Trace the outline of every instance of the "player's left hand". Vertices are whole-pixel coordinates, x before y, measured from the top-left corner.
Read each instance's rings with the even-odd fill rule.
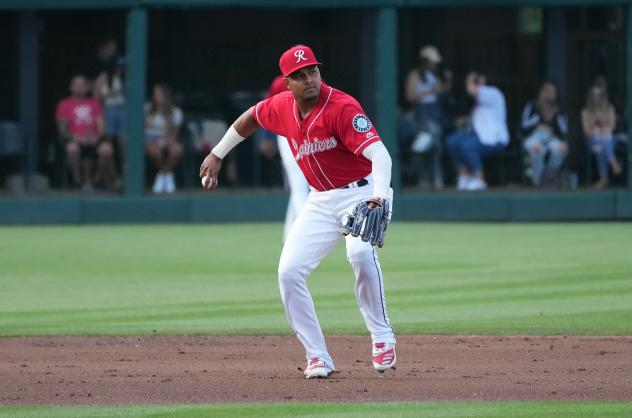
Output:
[[[366,242],[370,241],[373,246],[383,247],[386,230],[391,217],[390,206],[388,200],[383,198],[374,197],[358,203],[347,217],[342,230],[342,234],[346,236],[350,234],[354,237],[360,236],[362,240]]]
[[[381,206],[379,198],[371,198],[366,201],[366,202],[369,209],[372,209]]]
[[[223,160],[210,152],[201,165],[199,175],[201,179],[203,188],[207,190],[211,190],[216,188],[218,184],[218,178],[219,172],[221,168]]]

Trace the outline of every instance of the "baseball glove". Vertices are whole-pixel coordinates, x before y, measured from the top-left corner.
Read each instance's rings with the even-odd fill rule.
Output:
[[[383,247],[386,229],[391,218],[391,213],[388,200],[381,198],[373,198],[359,202],[350,213],[348,213],[341,232],[345,236],[350,235],[354,237],[359,237],[366,242],[370,241],[373,246]],[[376,203],[376,207],[370,209],[369,205],[371,202]]]

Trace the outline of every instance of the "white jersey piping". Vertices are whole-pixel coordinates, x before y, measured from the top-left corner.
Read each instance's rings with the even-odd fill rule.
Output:
[[[330,88],[328,96],[325,103],[319,112],[313,120],[309,126],[307,130],[306,135],[308,142],[310,141],[309,133],[313,125],[323,112],[325,108],[329,102],[331,95],[333,91],[333,88],[329,87]],[[332,188],[336,188],[324,172],[317,159],[315,154],[311,154],[317,164],[320,171]]]
[[[322,189],[326,189],[326,188],[319,179],[312,167],[309,161],[309,156],[304,156],[306,162],[309,168],[313,175],[313,176],[320,185]],[[294,100],[292,108],[292,114],[298,126],[299,134],[301,133],[301,126],[299,121],[298,120],[294,110],[296,105],[296,101]]]

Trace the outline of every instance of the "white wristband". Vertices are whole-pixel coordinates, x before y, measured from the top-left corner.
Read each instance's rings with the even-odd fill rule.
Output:
[[[232,125],[231,125],[223,137],[220,141],[210,152],[219,158],[224,159],[227,154],[236,146],[245,139],[245,138],[240,135],[239,134]]]

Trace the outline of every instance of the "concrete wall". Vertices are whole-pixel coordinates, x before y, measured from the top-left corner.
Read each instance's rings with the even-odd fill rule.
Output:
[[[0,224],[88,224],[111,223],[212,222],[283,221],[287,202],[287,194],[262,194],[218,193],[205,195],[126,198],[110,197],[34,197],[0,199]],[[632,219],[632,192],[614,190],[603,192],[545,192],[523,193],[494,192],[482,194],[438,193],[400,194],[394,205],[394,221],[573,221],[588,220],[603,221]]]

